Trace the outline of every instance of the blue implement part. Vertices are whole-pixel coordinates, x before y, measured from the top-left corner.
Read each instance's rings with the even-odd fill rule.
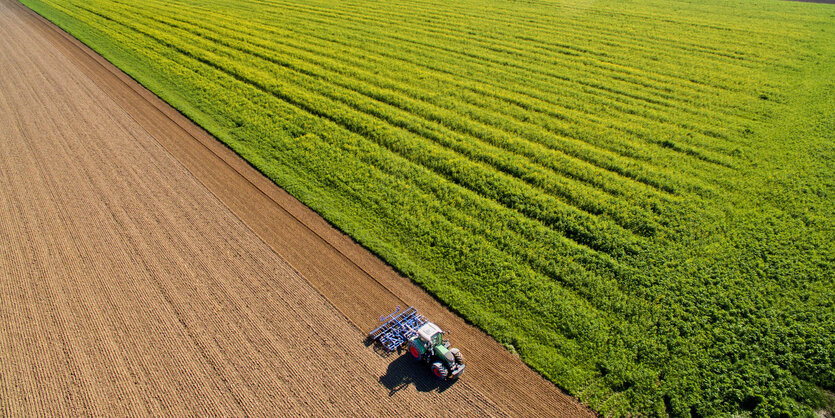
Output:
[[[379,341],[384,347],[390,351],[394,351],[406,344],[410,338],[417,335],[417,331],[427,320],[421,315],[417,311],[413,306],[401,312],[401,308],[399,305],[396,310],[391,314],[386,316],[381,316],[380,321],[384,323],[369,333],[369,337],[373,340]]]

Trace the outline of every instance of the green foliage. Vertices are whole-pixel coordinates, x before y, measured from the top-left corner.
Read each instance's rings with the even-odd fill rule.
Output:
[[[710,415],[797,416],[834,405],[826,391],[835,390],[835,216],[831,203],[835,197],[835,117],[835,11],[828,5],[787,2],[545,1],[374,2],[367,0],[144,0],[23,0],[29,6],[85,42],[226,143],[266,175],[505,345],[546,377],[605,415]]]

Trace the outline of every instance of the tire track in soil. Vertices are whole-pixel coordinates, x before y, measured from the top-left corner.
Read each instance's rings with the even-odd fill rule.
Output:
[[[450,413],[578,416],[590,412],[533,372],[494,341],[439,305],[429,296],[266,179],[221,144],[94,53],[17,2],[0,0],[0,28],[8,40],[1,48],[13,51],[12,40],[22,43],[29,53],[13,52],[3,65],[21,76],[18,82],[0,89],[0,123],[18,127],[0,137],[0,168],[3,184],[0,226],[13,239],[0,262],[0,271],[16,279],[1,289],[13,304],[30,307],[33,303],[15,290],[49,282],[50,293],[39,296],[60,313],[60,324],[45,322],[37,309],[15,323],[36,323],[40,329],[17,330],[44,351],[27,360],[11,362],[0,356],[0,394],[10,394],[0,411],[78,411],[86,405],[101,414],[110,411],[268,414],[275,409],[337,414]],[[470,358],[466,377],[452,386],[434,384],[426,372],[396,356],[383,357],[362,344],[364,333],[375,326],[376,318],[397,304],[414,305],[442,327],[454,330],[453,340]],[[40,378],[38,388],[23,388],[35,379],[10,364],[34,367],[63,354],[65,365]],[[53,398],[34,408],[29,397],[56,392],[93,398],[84,403]],[[7,306],[3,306],[1,341],[19,340],[8,335]],[[61,323],[66,326],[68,342],[49,340]],[[41,166],[22,181],[24,159]],[[74,393],[68,385],[73,379],[85,389]],[[14,386],[7,383],[6,375],[20,379]],[[8,216],[20,204],[28,209]]]

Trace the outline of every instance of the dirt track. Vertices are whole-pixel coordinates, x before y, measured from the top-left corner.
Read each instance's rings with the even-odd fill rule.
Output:
[[[587,415],[588,411],[531,370],[482,333],[468,325],[252,169],[225,147],[75,40],[12,0],[0,0],[0,241],[0,415],[63,414],[237,414],[272,415],[280,411],[336,415]],[[468,357],[468,370],[461,382],[439,385],[405,356],[383,356],[363,343],[365,332],[374,327],[377,317],[397,305],[413,305],[452,333],[453,341]]]

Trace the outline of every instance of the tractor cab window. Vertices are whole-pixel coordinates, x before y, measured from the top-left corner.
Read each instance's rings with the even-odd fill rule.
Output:
[[[443,332],[438,332],[432,336],[432,341],[433,345],[439,345],[443,344]]]

